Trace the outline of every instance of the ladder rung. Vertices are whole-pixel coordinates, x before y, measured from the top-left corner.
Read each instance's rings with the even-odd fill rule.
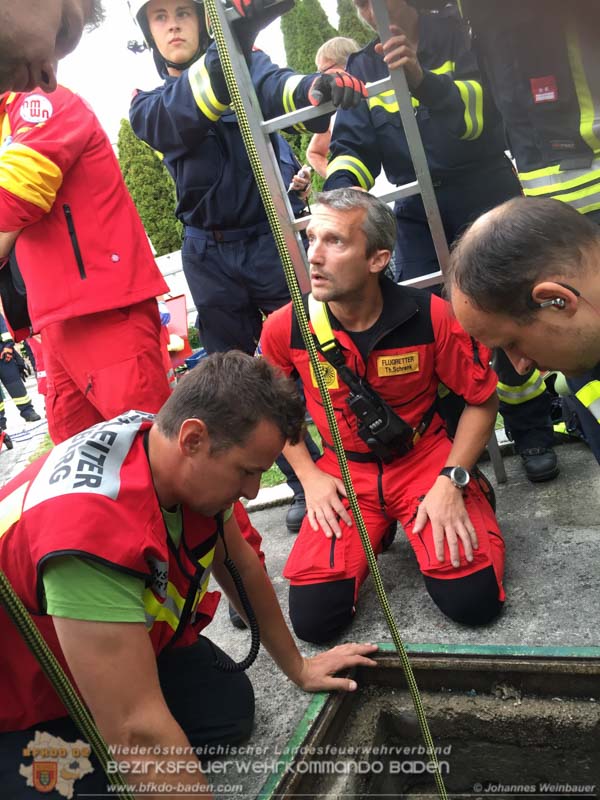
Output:
[[[411,196],[420,193],[418,182],[415,181],[408,184],[398,187],[394,190],[381,195],[375,196],[380,200],[386,204],[398,198]],[[307,226],[311,219],[311,215],[307,215],[295,220],[293,224],[294,229],[298,231],[304,230]]]
[[[387,204],[388,203],[394,200],[415,195],[420,193],[420,188],[417,181],[415,181],[405,184],[391,191],[378,196],[378,199]]]
[[[409,279],[405,281],[400,281],[400,285],[410,287],[423,288],[438,284],[443,282],[443,274],[439,269],[437,272],[431,273],[415,278]]]
[[[261,123],[261,127],[264,132],[268,134],[273,133],[285,128],[293,126],[301,122],[317,118],[326,113],[332,113],[337,110],[330,101],[319,106],[311,106],[303,107],[296,111],[267,120]],[[389,77],[369,85],[367,88],[369,97],[378,94],[383,91],[392,88],[391,80]]]

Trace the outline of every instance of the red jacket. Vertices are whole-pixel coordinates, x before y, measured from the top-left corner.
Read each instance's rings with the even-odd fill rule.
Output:
[[[149,428],[153,416],[132,411],[112,420],[103,422],[57,445],[47,457],[38,460],[5,486],[0,493],[0,566],[30,613],[51,649],[65,667],[51,618],[44,614],[42,573],[47,560],[55,556],[80,554],[146,580],[144,599],[147,627],[153,648],[157,654],[169,643],[191,645],[213,616],[220,594],[207,591],[217,535],[216,519],[197,516],[184,507],[183,536],[177,551],[170,543],[154,488],[141,434]],[[67,715],[66,711],[6,612],[0,607],[0,732],[20,730],[44,721]],[[194,597],[187,610],[185,601],[188,594]]]
[[[109,139],[89,106],[80,97],[60,86],[51,96],[38,91],[4,95],[0,100],[0,232],[24,229],[17,241],[17,259],[26,285],[30,316],[36,332],[51,323],[91,313],[128,306],[168,291],[152,255],[144,229],[125,185]]]
[[[482,404],[496,391],[497,377],[489,365],[490,351],[473,340],[459,325],[446,302],[421,290],[399,286],[386,279],[382,283],[384,306],[368,346],[368,356],[365,360],[351,337],[330,314],[335,337],[345,356],[347,365],[359,376],[365,377],[374,390],[403,418],[415,429],[435,401],[440,381],[473,405]],[[262,328],[261,346],[264,357],[290,375],[298,374],[303,383],[307,408],[324,442],[331,446],[332,441],[318,388],[291,304],[270,314]],[[365,453],[370,451],[358,434],[356,417],[347,404],[348,388],[328,364],[324,371],[344,447],[347,451]],[[429,435],[439,429],[440,419],[436,416],[416,448],[420,447]]]

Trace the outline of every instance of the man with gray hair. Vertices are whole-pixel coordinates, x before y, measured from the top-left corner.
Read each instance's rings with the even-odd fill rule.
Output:
[[[390,521],[399,520],[408,536],[432,600],[452,621],[472,625],[488,624],[501,610],[505,596],[503,588],[504,544],[489,497],[492,493],[475,466],[493,428],[497,408],[496,377],[489,365],[489,353],[462,330],[445,301],[424,291],[397,285],[383,275],[397,239],[394,213],[374,196],[345,187],[318,195],[307,230],[312,294],[304,298],[361,510],[376,555],[382,551]],[[359,536],[351,517],[323,406],[293,307],[289,304],[267,318],[261,339],[263,355],[289,375],[299,375],[304,385],[307,406],[323,440],[324,456],[314,465],[303,443],[283,448],[305,491],[308,512],[283,573],[290,581],[289,613],[297,637],[320,644],[334,637],[352,620],[360,587],[369,572]],[[452,442],[436,409],[437,388],[440,380],[464,399],[466,404]]]

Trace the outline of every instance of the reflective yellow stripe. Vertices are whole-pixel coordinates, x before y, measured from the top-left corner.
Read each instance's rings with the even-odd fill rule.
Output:
[[[146,626],[149,631],[155,622],[162,621],[166,623],[174,630],[176,630],[181,616],[185,601],[173,584],[169,581],[167,585],[167,595],[162,603],[158,598],[157,598],[151,588],[146,588],[144,592],[143,599],[146,616]]]
[[[380,107],[389,113],[395,113],[399,111],[399,107],[394,90],[389,90],[376,95],[369,97],[367,101],[369,109],[371,110],[376,107]]]
[[[596,420],[600,423],[600,381],[596,380],[589,382],[576,392],[575,395],[579,400],[592,414]]]
[[[327,179],[337,171],[349,171],[356,177],[361,187],[368,191],[373,187],[375,182],[373,177],[367,167],[358,158],[351,156],[345,155],[334,158],[329,164],[327,170]]]
[[[478,81],[472,80],[456,80],[455,83],[459,91],[465,110],[464,116],[465,128],[465,132],[460,138],[464,140],[475,140],[482,134],[484,125],[483,114],[483,93],[481,85]]]
[[[540,372],[536,369],[532,374],[523,384],[516,386],[512,386],[499,381],[497,387],[497,392],[498,396],[501,401],[510,405],[518,405],[524,403],[541,395],[546,389],[545,383]]]
[[[600,181],[600,157],[592,162],[589,169],[561,171],[559,164],[532,171],[519,173],[520,180],[526,195],[531,196],[547,195],[560,190],[573,189],[579,186],[595,181]]]
[[[451,61],[445,61],[441,66],[428,70],[436,74],[445,74],[454,73],[456,67],[455,62]]]
[[[19,520],[22,514],[23,503],[25,494],[31,482],[26,482],[11,493],[0,502],[0,538]]]
[[[46,213],[51,209],[58,191],[63,181],[63,176],[59,167],[52,161],[28,146],[18,143],[11,143],[2,153],[0,161],[0,188],[40,208]]]
[[[594,58],[596,63],[585,64],[578,33],[575,29],[575,23],[571,21],[568,26],[567,35],[567,44],[569,61],[581,112],[580,121],[580,135],[594,153],[600,153],[600,97],[593,98],[592,89],[592,83],[587,79],[587,75],[593,76],[596,81],[597,70],[600,65],[597,52],[597,42],[588,41],[586,51],[586,57],[590,62]]]
[[[172,582],[168,581],[166,595],[162,601],[158,598],[150,587],[145,589],[143,597],[146,619],[146,627],[149,631],[156,621],[164,622],[170,626],[173,630],[177,629],[185,603],[185,599],[179,592]],[[200,588],[197,592],[192,605],[194,612],[207,590],[210,578],[215,549],[215,545],[197,561],[204,568],[199,581]]]
[[[299,84],[302,80],[304,76],[300,75],[291,75],[286,81],[284,87],[282,99],[285,113],[291,113],[297,109],[294,99],[294,93]],[[291,127],[295,130],[302,133],[308,132],[303,123],[299,123]]]
[[[309,318],[318,341],[323,351],[327,351],[334,348],[337,344],[331,325],[326,304],[320,301],[316,301],[312,294],[308,295],[308,302]]]
[[[31,401],[31,400],[27,393],[26,395],[19,397],[12,397],[13,401],[17,406],[26,405],[32,402]]]
[[[196,103],[204,115],[212,122],[216,122],[228,107],[228,106],[218,101],[211,84],[210,77],[205,65],[205,56],[203,56],[188,69],[188,78],[192,91]]]

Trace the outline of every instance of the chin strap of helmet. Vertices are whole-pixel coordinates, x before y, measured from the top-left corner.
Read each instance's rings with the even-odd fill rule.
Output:
[[[170,61],[165,58],[161,56],[162,62],[168,67],[183,71],[187,69],[201,57],[206,50],[206,48],[202,43],[195,53],[191,58],[184,62],[176,62]]]

